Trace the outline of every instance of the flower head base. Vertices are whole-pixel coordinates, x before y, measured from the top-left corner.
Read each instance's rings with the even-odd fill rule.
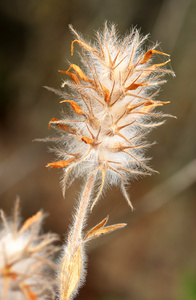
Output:
[[[30,300],[47,299],[47,296],[54,297],[54,279],[45,273],[47,271],[56,266],[51,261],[50,256],[60,249],[54,246],[53,242],[57,241],[58,237],[54,234],[47,234],[39,236],[40,227],[44,216],[41,211],[25,221],[21,228],[19,228],[18,213],[18,200],[16,203],[13,221],[8,222],[2,210],[1,212],[1,216],[3,223],[3,228],[0,233],[0,299],[5,300],[16,300],[25,299]]]
[[[121,40],[117,37],[114,25],[109,28],[106,23],[103,34],[97,33],[97,41],[95,45],[91,45],[84,41],[76,31],[71,27],[72,31],[76,37],[71,46],[72,55],[76,43],[82,48],[81,58],[83,69],[71,63],[67,71],[59,71],[69,76],[70,80],[64,81],[63,86],[67,86],[72,93],[58,92],[63,98],[61,103],[69,105],[73,113],[69,117],[65,114],[62,119],[53,118],[48,126],[54,125],[61,135],[55,139],[60,144],[60,148],[55,150],[62,160],[46,165],[53,168],[64,168],[63,188],[65,191],[65,182],[69,175],[75,176],[82,176],[87,173],[95,173],[102,178],[100,190],[95,200],[93,206],[99,197],[105,182],[112,184],[121,184],[123,193],[129,204],[131,205],[124,185],[131,176],[150,175],[154,170],[146,164],[148,160],[144,156],[144,150],[151,145],[145,141],[145,137],[151,129],[162,124],[164,122],[153,122],[154,117],[171,116],[156,112],[156,108],[168,103],[156,100],[157,88],[166,81],[161,79],[166,73],[175,74],[164,67],[171,59],[153,65],[152,60],[155,54],[166,57],[170,55],[156,50],[157,45],[145,52],[141,47],[148,36],[140,37],[139,32],[135,29],[131,31],[130,35]]]

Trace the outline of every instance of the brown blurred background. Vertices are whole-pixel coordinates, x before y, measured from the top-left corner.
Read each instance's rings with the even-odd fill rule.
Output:
[[[88,252],[89,257],[87,281],[76,299],[95,300],[196,300],[196,203],[195,199],[196,163],[195,155],[196,149],[196,29],[196,0],[190,0],[77,0],[9,0],[0,2],[0,11],[1,40],[0,47],[0,206],[10,216],[16,196],[20,195],[22,215],[25,219],[41,208],[49,214],[44,225],[44,230],[58,232],[63,240],[71,219],[71,214],[80,188],[79,181],[69,189],[63,199],[59,182],[61,171],[45,169],[46,163],[54,159],[53,154],[47,152],[48,145],[31,141],[36,138],[48,136],[48,122],[53,117],[58,117],[60,109],[59,100],[57,96],[42,87],[46,85],[59,89],[63,76],[56,71],[68,67],[67,59],[75,63],[78,59],[76,53],[73,59],[70,54],[70,43],[73,38],[68,28],[69,23],[88,39],[93,38],[95,30],[102,28],[105,20],[118,24],[118,31],[123,35],[134,25],[141,29],[142,34],[151,33],[150,40],[161,42],[161,50],[171,54],[172,66],[177,78],[167,77],[168,81],[160,95],[160,100],[172,100],[163,110],[177,116],[177,120],[168,118],[166,124],[151,133],[149,139],[158,143],[149,150],[148,155],[153,157],[152,165],[160,174],[131,183],[129,191],[135,210],[132,214],[118,189],[109,190],[95,208],[89,219],[89,226],[93,226],[109,213],[111,225],[115,222],[127,222],[128,226],[122,230],[100,239],[89,245]]]

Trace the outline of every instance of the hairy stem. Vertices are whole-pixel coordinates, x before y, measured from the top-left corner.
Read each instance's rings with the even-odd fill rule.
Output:
[[[74,248],[77,247],[81,240],[82,230],[85,222],[89,204],[90,199],[90,195],[92,190],[94,179],[94,174],[91,174],[88,178],[83,192],[77,212],[75,216],[75,220],[71,234],[71,244],[73,248],[72,249],[74,252]]]
[[[60,278],[60,300],[68,300],[72,297],[74,292],[78,289],[80,285],[84,280],[84,256],[83,249],[82,232],[86,219],[88,211],[91,193],[94,181],[94,174],[90,174],[88,178],[85,185],[82,196],[80,199],[79,204],[75,216],[75,220],[69,235],[68,242],[65,249],[65,253],[61,263]]]

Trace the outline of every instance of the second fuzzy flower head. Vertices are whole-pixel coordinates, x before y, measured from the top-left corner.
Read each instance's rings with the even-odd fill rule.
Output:
[[[65,184],[68,177],[72,180],[76,176],[83,176],[87,173],[96,173],[98,178],[102,178],[99,192],[93,204],[97,201],[105,184],[120,184],[124,195],[130,205],[131,205],[124,185],[131,176],[148,175],[155,171],[146,164],[148,160],[144,156],[145,148],[151,146],[145,140],[146,134],[153,128],[162,124],[163,122],[154,121],[156,117],[170,116],[155,112],[157,108],[167,103],[155,99],[161,84],[165,83],[163,76],[168,73],[175,75],[172,71],[165,68],[170,59],[160,63],[151,63],[155,55],[168,57],[169,55],[157,50],[157,44],[145,51],[143,45],[148,36],[141,37],[137,29],[133,29],[129,35],[123,39],[118,38],[114,25],[108,27],[106,23],[103,33],[97,32],[97,41],[93,44],[89,44],[71,27],[72,31],[76,37],[71,46],[72,55],[76,44],[81,47],[81,67],[71,63],[67,71],[59,71],[69,76],[69,80],[64,81],[63,86],[68,86],[69,92],[58,92],[63,98],[62,102],[70,105],[72,112],[68,115],[64,113],[62,119],[53,118],[48,125],[54,124],[60,135],[55,140],[60,146],[56,151],[61,160],[48,164],[49,168],[64,168],[63,187],[65,191]]]

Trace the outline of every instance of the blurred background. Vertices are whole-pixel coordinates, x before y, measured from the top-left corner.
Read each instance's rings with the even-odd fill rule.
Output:
[[[69,189],[63,199],[59,181],[62,170],[47,170],[44,165],[54,160],[54,155],[47,151],[48,144],[33,142],[34,139],[49,136],[48,123],[52,117],[59,117],[60,108],[58,96],[46,90],[43,86],[59,88],[63,77],[57,70],[68,68],[67,60],[76,63],[78,59],[76,52],[73,58],[70,54],[70,44],[73,38],[68,28],[69,23],[89,40],[94,38],[94,32],[103,27],[105,20],[116,23],[119,32],[123,37],[133,25],[139,27],[143,34],[151,33],[150,39],[154,42],[159,41],[162,51],[171,54],[172,68],[176,74],[176,78],[167,77],[168,81],[160,95],[159,100],[171,100],[171,104],[164,107],[164,111],[177,116],[177,120],[168,118],[166,124],[152,132],[149,137],[150,142],[156,140],[157,144],[149,150],[148,155],[153,157],[152,166],[161,173],[131,183],[129,191],[135,211],[131,212],[119,190],[115,189],[108,191],[95,208],[89,219],[88,227],[93,226],[109,213],[111,225],[116,222],[128,222],[127,228],[91,243],[88,248],[88,272],[86,285],[81,289],[77,299],[94,300],[196,300],[196,203],[195,198],[196,182],[196,88],[196,0],[189,0],[77,0],[9,0],[0,2],[0,21],[1,31],[0,56],[0,206],[10,216],[17,194],[21,200],[21,213],[24,219],[29,217],[41,208],[49,214],[44,225],[44,230],[58,232],[63,240],[71,220],[72,210],[75,205],[80,188],[79,181]]]

